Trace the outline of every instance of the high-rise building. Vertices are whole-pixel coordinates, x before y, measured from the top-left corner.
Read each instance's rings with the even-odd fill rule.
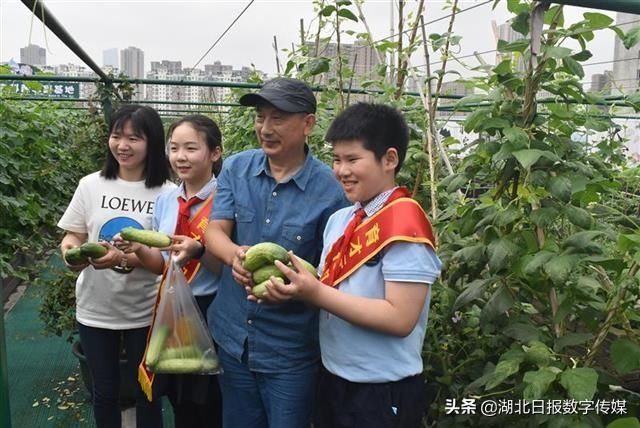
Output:
[[[46,65],[46,49],[34,44],[30,44],[25,47],[20,49],[20,62],[26,64],[38,66],[42,66]]]
[[[611,71],[606,70],[602,73],[594,73],[591,77],[591,81],[590,92],[600,92],[604,94],[609,94],[611,91]]]
[[[119,52],[117,48],[111,48],[103,51],[103,67],[110,67],[113,69],[119,68],[119,58],[118,56]]]
[[[618,94],[631,93],[638,89],[640,82],[640,49],[637,45],[629,50],[625,48],[621,39],[616,36],[614,47],[614,51],[612,80],[611,84],[613,93]],[[638,17],[634,14],[622,13],[617,13],[616,20],[616,25],[620,27],[627,32],[632,22],[636,22]]]
[[[379,63],[374,47],[367,43],[358,40],[353,44],[340,44],[341,54],[345,60],[344,67],[354,70],[354,78],[352,83],[352,88],[359,88],[361,81],[367,80],[372,78]],[[316,47],[314,42],[307,42],[306,45],[309,50],[309,56],[314,57],[336,58],[338,53],[338,47],[336,43],[319,44],[316,55]],[[336,77],[336,72],[332,69],[328,74],[327,78],[332,78]]]
[[[141,49],[134,47],[129,47],[120,51],[120,70],[127,76],[135,79],[144,77],[144,53]]]
[[[180,74],[182,71],[182,61],[175,61],[163,60],[161,61],[151,61],[151,71],[159,71],[163,70],[169,74]]]
[[[511,26],[511,22],[506,22],[497,27],[497,39],[509,43],[525,38],[524,35],[514,30]],[[525,68],[525,64],[521,54],[517,52],[510,53],[503,53],[499,52],[496,56],[496,64],[497,64],[511,57],[513,67],[517,71],[524,72]]]

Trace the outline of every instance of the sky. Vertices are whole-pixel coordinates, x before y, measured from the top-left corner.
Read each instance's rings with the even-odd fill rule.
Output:
[[[104,49],[134,46],[144,50],[146,72],[150,70],[150,61],[169,60],[181,60],[183,67],[192,67],[245,7],[250,0],[207,1],[181,0],[46,0],[45,4],[58,21],[98,65],[102,65]],[[304,26],[314,34],[317,28],[312,1],[256,0],[200,64],[200,68],[217,60],[236,68],[253,65],[271,76],[277,73],[272,37],[276,36],[279,49],[288,48],[300,41],[300,19],[304,20]],[[32,43],[47,48],[47,64],[83,63],[18,0],[0,0],[0,63],[13,59],[19,63],[20,48]],[[461,37],[459,56],[495,49],[495,38],[491,22],[502,23],[509,18],[505,0],[501,1],[494,11],[491,2],[458,15],[453,31]],[[380,39],[390,35],[390,0],[367,0],[363,5],[364,14],[374,38]],[[593,56],[588,63],[611,61],[613,56],[614,32],[607,30],[598,34],[590,46]],[[425,0],[425,18],[427,22],[449,14],[449,10],[442,10],[446,2]],[[565,15],[568,22],[577,21],[587,9],[566,6]],[[590,81],[590,74],[610,69],[612,64],[585,66],[586,81]],[[427,26],[427,33],[447,31],[448,18]],[[483,0],[459,1],[459,8],[464,9],[481,4]],[[420,50],[412,58],[412,65],[425,64],[425,59]],[[359,32],[365,31],[362,23],[353,23],[346,28]],[[482,55],[486,63],[494,63],[495,53]],[[417,1],[409,0],[406,9],[413,10],[417,9]],[[472,66],[478,65],[476,58],[467,58],[466,62]],[[286,53],[279,52],[280,62],[286,62]],[[614,18],[615,13],[603,12]]]

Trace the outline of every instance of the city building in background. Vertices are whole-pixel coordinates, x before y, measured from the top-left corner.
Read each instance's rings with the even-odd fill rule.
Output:
[[[36,66],[41,67],[46,65],[46,49],[34,44],[29,45],[20,49],[20,62],[22,63]]]
[[[514,30],[511,26],[511,22],[507,22],[493,28],[494,29],[498,44],[500,40],[509,43],[519,40],[524,39],[524,35]],[[509,53],[498,52],[496,55],[496,64],[500,63],[506,59],[511,58],[514,70],[521,72],[524,72],[526,67],[521,53],[517,52]]]
[[[594,73],[591,78],[590,92],[596,92],[601,93],[608,96],[611,92],[612,76],[612,71],[606,70],[602,73]]]
[[[160,60],[151,62],[151,71],[146,74],[147,79],[186,81],[208,81],[237,83],[247,81],[254,71],[265,80],[267,75],[259,70],[244,66],[239,69],[234,69],[232,65],[223,64],[219,61],[204,65],[204,69],[182,68],[181,61]],[[159,101],[151,105],[160,110],[175,109],[176,105],[172,102],[211,103],[218,103],[227,101],[232,88],[223,87],[163,85],[147,84],[145,91],[145,100],[150,101]],[[200,109],[209,110],[216,107],[184,104],[180,108],[196,110]],[[225,110],[226,108],[220,106],[217,110]],[[172,103],[164,103],[161,101],[167,101]]]
[[[374,47],[369,44],[359,40],[352,44],[341,43],[340,48],[341,54],[344,59],[344,67],[353,70],[354,76],[352,81],[345,82],[345,86],[350,86],[355,89],[361,87],[361,82],[374,78],[375,73],[379,64],[378,58]],[[338,52],[338,45],[335,43],[322,43],[319,45],[316,54],[316,43],[308,41],[305,45],[308,49],[308,55],[312,57],[333,59],[337,58]],[[322,76],[327,79],[333,79],[337,77],[336,71],[336,67],[331,67],[331,71],[325,75]],[[321,80],[319,84],[327,83]]]
[[[103,51],[103,67],[109,67],[112,69],[119,69],[119,50],[116,48],[111,48]]]
[[[625,48],[621,39],[616,36],[614,46],[614,51],[612,81],[612,93],[616,95],[635,92],[638,89],[640,81],[640,47],[637,45],[629,50]],[[634,14],[622,13],[617,13],[616,18],[616,25],[620,26],[624,31],[629,31],[628,23],[637,22],[638,16]]]
[[[143,78],[145,74],[144,69],[145,69],[144,62],[144,52],[140,49],[136,47],[128,47],[120,51],[120,69],[123,74],[130,78],[135,79]]]

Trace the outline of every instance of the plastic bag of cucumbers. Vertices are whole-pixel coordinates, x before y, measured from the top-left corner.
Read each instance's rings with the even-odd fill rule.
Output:
[[[172,258],[169,267],[159,292],[161,293],[145,354],[145,364],[148,370],[155,373],[194,374],[219,374],[219,362],[209,330],[193,296],[182,271]]]

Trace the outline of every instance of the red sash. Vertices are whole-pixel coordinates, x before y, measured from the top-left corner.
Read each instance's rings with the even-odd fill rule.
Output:
[[[397,241],[424,243],[435,250],[435,240],[430,222],[421,206],[414,200],[409,197],[410,193],[407,189],[402,187],[395,190],[389,197],[382,208],[363,223],[356,227],[350,240],[348,254],[342,254],[341,250],[342,244],[340,238],[334,243],[326,257],[322,276],[320,280],[327,285],[335,287],[342,281],[382,250],[387,244]]]
[[[213,193],[204,202],[188,223],[188,236],[204,243],[204,235],[209,221],[209,217],[213,204]],[[190,282],[195,276],[199,270],[201,265],[200,260],[192,259],[183,267],[183,271],[187,280]]]
[[[204,234],[208,225],[209,217],[213,204],[213,194],[207,198],[193,217],[189,220],[188,227],[188,233],[191,238],[204,242]],[[149,401],[152,401],[152,386],[156,375],[148,369],[145,364],[146,356],[146,351],[152,332],[150,328],[147,337],[147,342],[142,360],[139,365],[138,370],[138,380],[144,393]],[[191,259],[182,269],[189,284],[195,277],[201,266],[201,260]],[[160,302],[160,297],[165,284],[168,264],[166,264],[156,298],[153,310],[153,318],[151,326],[155,324],[156,312]]]

